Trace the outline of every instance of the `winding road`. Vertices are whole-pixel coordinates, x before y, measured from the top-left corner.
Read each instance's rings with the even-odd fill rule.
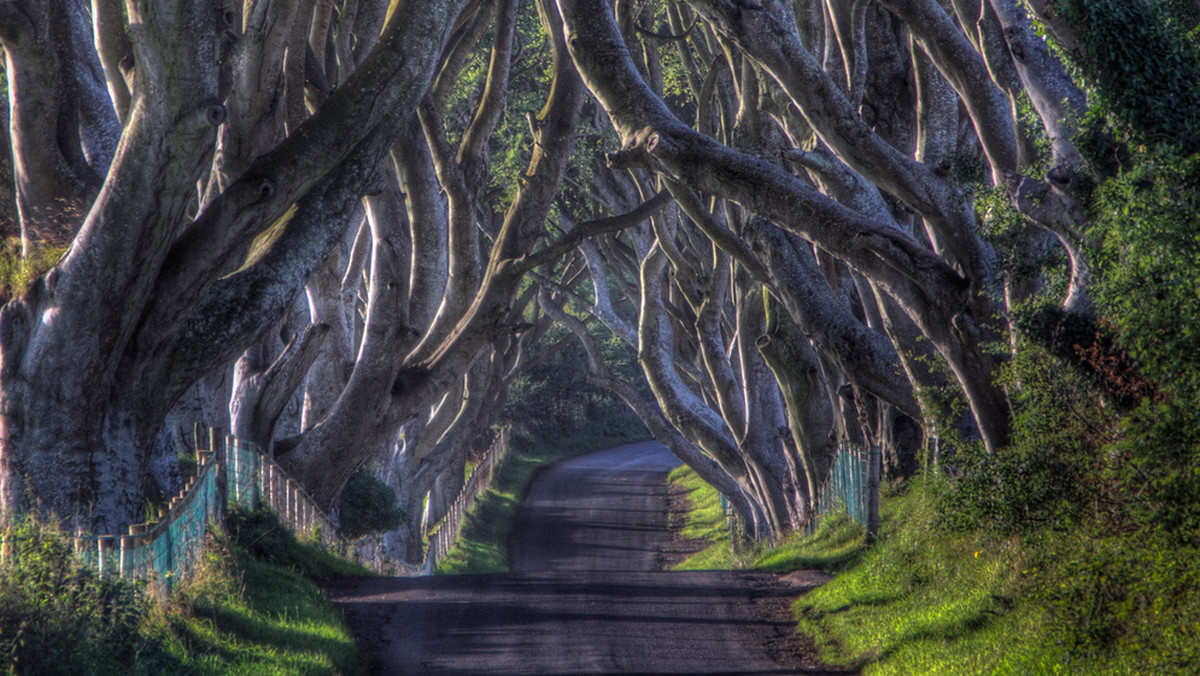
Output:
[[[330,586],[330,596],[341,608],[375,674],[827,674],[813,663],[802,640],[794,635],[789,606],[796,597],[827,579],[819,573],[793,573],[786,576],[744,571],[663,572],[663,551],[673,538],[668,528],[666,474],[679,462],[659,444],[648,442],[593,453],[552,465],[537,476],[519,510],[510,544],[512,573],[495,575],[346,579]]]

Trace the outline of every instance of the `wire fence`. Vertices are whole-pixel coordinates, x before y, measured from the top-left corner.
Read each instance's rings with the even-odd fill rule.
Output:
[[[503,455],[508,446],[510,433],[507,426],[497,435],[479,463],[474,469],[453,503],[447,513],[429,536],[429,543],[424,569],[431,573],[436,567],[438,561],[445,556],[459,535],[466,512],[478,495],[490,485],[496,463]]]
[[[841,441],[829,472],[819,491],[816,507],[817,518],[837,510],[844,510],[847,515],[867,528],[869,534],[873,537],[878,524],[878,501],[880,462],[880,449],[866,449]]]
[[[839,444],[832,466],[820,490],[817,511],[820,516],[839,509],[844,509],[847,515],[865,525],[867,504],[865,488],[867,481],[869,454],[862,449],[843,442]]]
[[[143,523],[129,525],[127,534],[75,535],[73,543],[77,557],[103,574],[148,581],[162,594],[169,594],[176,583],[192,575],[202,555],[209,524],[225,522],[231,504],[249,509],[268,508],[275,512],[283,526],[300,538],[320,543],[333,553],[383,574],[402,575],[430,574],[459,533],[465,513],[476,496],[489,486],[495,465],[508,446],[509,429],[501,430],[474,470],[448,512],[430,538],[425,565],[417,567],[387,557],[379,537],[370,536],[348,543],[338,533],[334,523],[296,482],[257,446],[196,424],[194,450],[197,469],[177,495]],[[0,565],[13,549],[8,535],[0,532]]]
[[[196,425],[195,433],[196,472],[179,493],[146,522],[130,525],[126,534],[90,536],[77,534],[74,539],[75,554],[102,573],[149,581],[168,594],[173,585],[193,572],[202,554],[209,523],[224,523],[230,503],[253,510],[265,506],[277,514],[282,525],[298,536],[317,540],[324,545],[344,545],[333,524],[307,493],[256,446],[222,434],[219,430]]]

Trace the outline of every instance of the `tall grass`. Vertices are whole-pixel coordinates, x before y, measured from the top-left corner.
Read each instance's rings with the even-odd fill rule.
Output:
[[[35,245],[26,255],[22,255],[21,239],[13,237],[0,243],[0,301],[24,294],[32,283],[56,264],[66,251],[67,247],[48,244]]]
[[[5,561],[0,570],[0,670],[6,673],[39,674],[95,674],[116,673],[149,674],[177,672],[182,666],[161,628],[162,614],[141,586],[120,579],[102,578],[93,569],[81,565],[74,555],[71,543],[54,524],[26,518],[4,529]]]

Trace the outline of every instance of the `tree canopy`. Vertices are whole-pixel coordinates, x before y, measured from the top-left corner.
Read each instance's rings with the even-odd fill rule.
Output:
[[[294,2],[195,0],[9,0],[0,3],[0,34],[9,103],[1,214],[7,267],[0,326],[0,501],[7,515],[35,507],[108,532],[137,521],[146,501],[178,478],[172,463],[179,427],[200,416],[268,449],[320,502],[332,509],[351,475],[367,464],[396,492],[406,522],[392,532],[396,556],[417,558],[423,498],[449,494],[518,377],[580,342],[590,382],[621,398],[655,436],[722,493],[760,538],[804,527],[840,442],[880,449],[886,474],[905,477],[923,462],[950,464],[1012,487],[1001,460],[1027,443],[1039,397],[1028,364],[1071,369],[1098,391],[1097,425],[1114,431],[1122,415],[1145,421],[1137,439],[1158,438],[1151,407],[1186,425],[1196,402],[1193,331],[1166,328],[1195,314],[1196,139],[1200,138],[1197,8],[1183,2],[936,0],[301,0]],[[1172,524],[1200,518],[1171,501],[1200,494],[1197,478],[1176,472],[1197,458],[1194,434],[1129,450],[1118,472],[1144,479]]]

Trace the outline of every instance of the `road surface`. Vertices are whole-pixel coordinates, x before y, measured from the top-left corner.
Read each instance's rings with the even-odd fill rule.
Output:
[[[335,583],[330,589],[376,674],[833,674],[815,667],[802,641],[794,635],[788,607],[794,598],[826,579],[820,573],[794,573],[784,578],[772,574],[738,571],[662,572],[663,547],[673,538],[666,524],[666,475],[678,462],[657,443],[643,443],[598,452],[553,465],[536,477],[518,513],[510,545],[512,573],[498,575],[355,579]]]

